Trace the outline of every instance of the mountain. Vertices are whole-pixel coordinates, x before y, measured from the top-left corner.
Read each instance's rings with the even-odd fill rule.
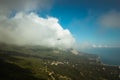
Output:
[[[118,66],[114,66],[106,65],[102,64],[99,58],[99,56],[91,54],[86,54],[79,52],[74,49],[69,49],[65,50],[54,48],[45,47],[41,46],[18,46],[14,45],[0,44],[0,76],[1,74],[0,80],[119,80],[119,74],[120,70]]]

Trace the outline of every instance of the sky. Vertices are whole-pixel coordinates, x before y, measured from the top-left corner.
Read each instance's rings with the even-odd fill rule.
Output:
[[[1,0],[0,3],[0,42],[10,43],[15,44],[26,44],[43,45],[55,47],[57,46],[70,48],[70,47],[74,46],[78,48],[100,48],[105,47],[103,48],[112,47],[120,47],[120,4],[120,0]]]
[[[53,7],[49,13],[50,15],[58,18],[60,23],[64,28],[68,28],[76,39],[79,44],[84,46],[81,47],[91,46],[96,47],[105,47],[109,46],[114,47],[120,46],[120,11],[120,0],[56,0],[53,6]]]

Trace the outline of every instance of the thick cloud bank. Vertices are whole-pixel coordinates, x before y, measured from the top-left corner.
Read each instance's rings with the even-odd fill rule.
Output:
[[[58,23],[58,19],[53,17],[44,18],[40,17],[36,14],[33,12],[37,11],[48,10],[52,7],[53,1],[54,0],[0,0],[0,42],[2,42],[11,44],[24,45],[40,45],[54,47],[59,47],[68,48],[72,47],[75,41],[75,40],[69,30],[65,29],[63,29],[61,25]],[[16,14],[15,16],[13,15]]]
[[[14,17],[10,18],[9,18],[5,16],[0,16],[1,17],[0,20],[0,42],[8,43],[12,44],[25,45],[40,45],[54,47],[59,47],[68,48],[72,47],[75,41],[75,40],[72,35],[68,29],[63,29],[59,23],[58,24],[58,19],[53,17],[43,18],[38,16],[37,14],[33,13],[25,14],[27,13],[19,12],[21,13],[17,13]]]

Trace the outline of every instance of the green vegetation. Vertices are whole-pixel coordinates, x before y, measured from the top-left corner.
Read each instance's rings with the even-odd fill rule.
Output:
[[[0,76],[1,74],[0,80],[119,80],[119,75],[120,69],[116,66],[111,66],[100,64],[102,63],[98,60],[98,56],[94,55],[86,54],[79,53],[78,55],[74,55],[71,51],[72,50],[63,50],[51,48],[44,47],[38,46],[18,46],[12,45],[0,44]]]

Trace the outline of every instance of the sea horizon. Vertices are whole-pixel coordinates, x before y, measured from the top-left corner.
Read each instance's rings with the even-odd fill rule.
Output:
[[[79,50],[85,53],[91,54],[95,54],[99,56],[100,57],[100,61],[104,64],[114,66],[120,66],[120,57],[119,59],[120,55],[120,48],[92,48],[84,50]]]

